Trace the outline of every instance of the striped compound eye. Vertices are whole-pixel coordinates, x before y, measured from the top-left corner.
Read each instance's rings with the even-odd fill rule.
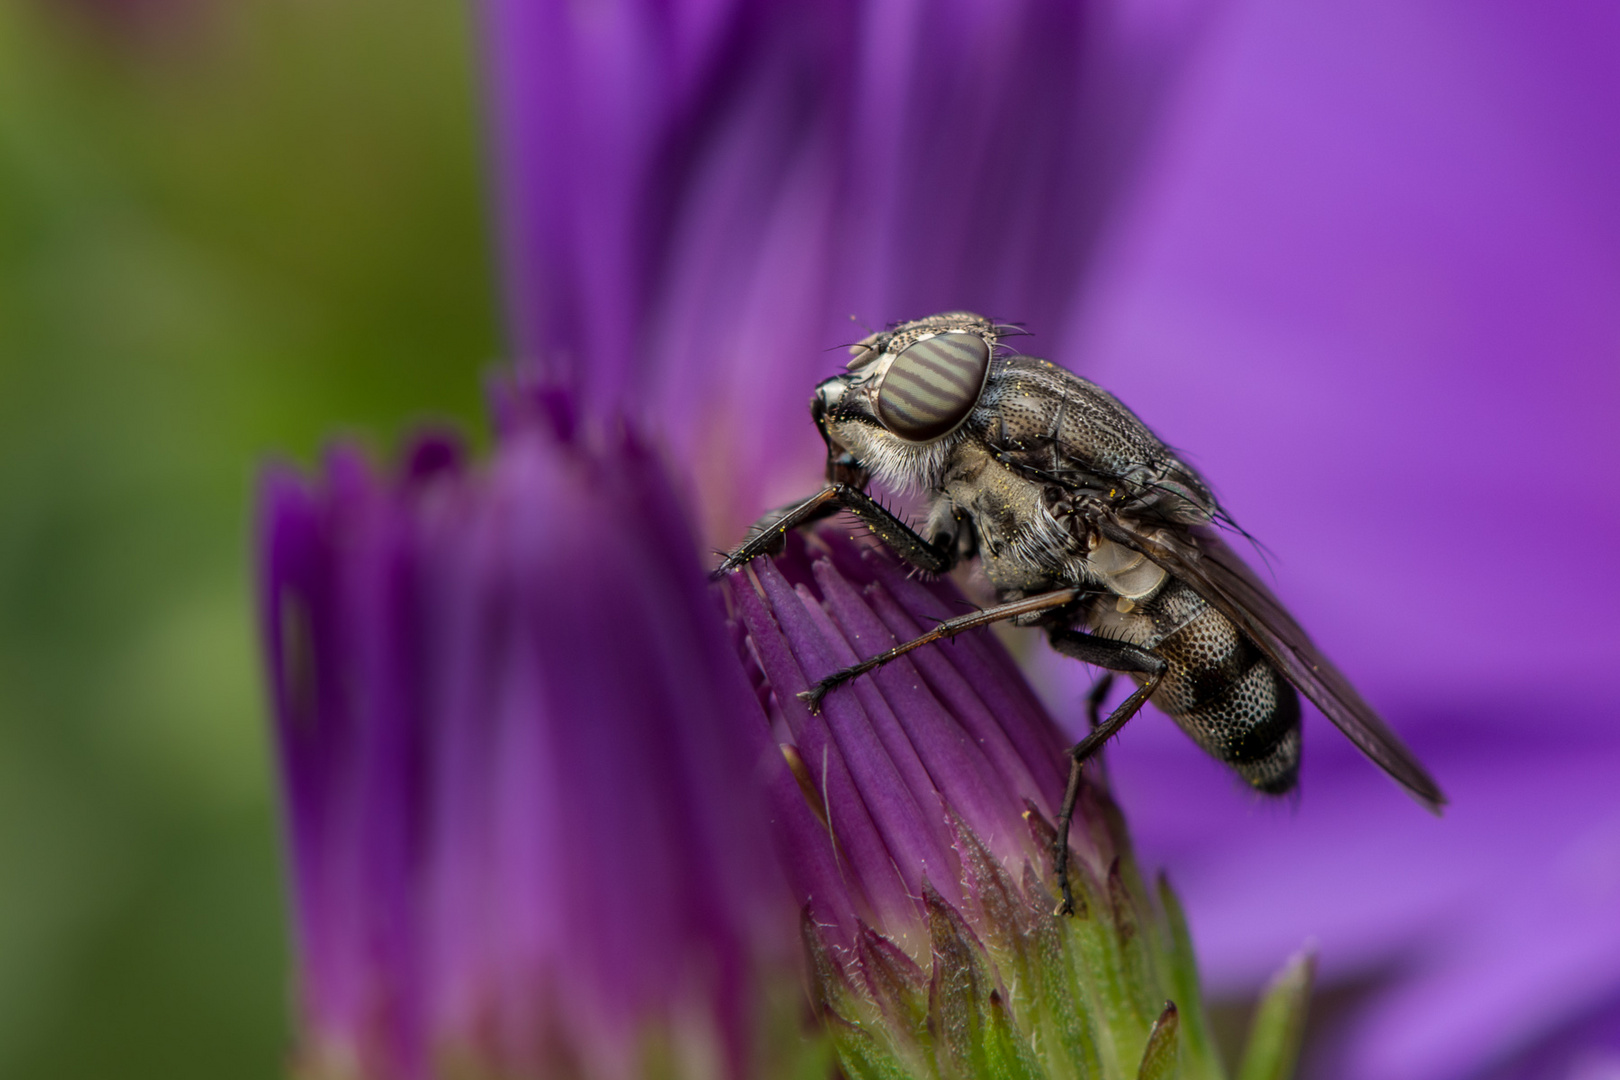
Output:
[[[951,332],[919,340],[895,357],[883,377],[877,393],[877,417],[890,432],[908,441],[927,442],[948,434],[964,420],[978,400],[989,368],[990,347],[979,334]]]

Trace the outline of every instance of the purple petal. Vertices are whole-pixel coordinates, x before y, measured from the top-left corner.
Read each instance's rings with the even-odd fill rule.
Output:
[[[916,824],[922,812],[906,794],[897,790],[892,766],[871,738],[869,724],[857,706],[846,698],[813,715],[793,696],[812,682],[838,668],[797,593],[768,564],[758,572],[772,620],[779,629],[780,645],[770,642],[769,628],[755,618],[748,626],[800,756],[818,785],[830,816],[835,817],[840,848],[847,854],[853,873],[873,908],[871,917],[885,921],[902,920],[913,892],[904,875],[917,875],[917,860],[928,857],[926,830]],[[753,607],[746,593],[735,590],[745,614]]]
[[[638,411],[655,419],[683,458],[698,464],[712,512],[742,523],[804,482],[820,455],[802,406],[810,387],[840,362],[827,351],[865,335],[863,327],[967,305],[1056,336],[1072,309],[1110,210],[1131,174],[1204,5],[963,0],[922,6],[902,0],[656,4],[645,0],[592,9],[534,0],[486,0],[493,78],[499,206],[510,334],[517,352],[581,391],[589,409]]]
[[[1046,817],[1059,800],[1067,766],[1062,739],[1005,653],[983,630],[919,650],[828,694],[814,715],[794,695],[815,679],[893,646],[899,633],[907,638],[964,600],[948,582],[910,583],[896,568],[892,557],[827,528],[808,541],[792,535],[785,554],[732,576],[727,586],[745,632],[745,654],[757,666],[784,738],[797,753],[823,818],[820,832],[798,824],[781,843],[794,886],[831,942],[852,948],[860,922],[871,924],[906,948],[927,950],[922,897],[930,888],[953,904],[963,903],[960,833],[970,833],[1019,881],[1027,864],[1043,865],[1049,854],[1034,843],[1023,817],[1029,799]],[[1085,828],[1078,828],[1073,843],[1095,865],[1108,865]],[[1029,767],[1022,760],[1015,737],[1047,751]]]
[[[306,1059],[353,1063],[363,1076],[425,1077],[445,1055],[506,1072],[544,1072],[570,1061],[593,1075],[621,1074],[655,1033],[729,1075],[741,1075],[751,1054],[750,981],[771,933],[791,933],[763,830],[764,791],[785,769],[765,739],[766,723],[733,657],[696,559],[690,532],[655,458],[632,440],[564,440],[522,408],[521,389],[509,404],[512,421],[489,469],[468,474],[442,437],[418,441],[396,486],[377,480],[353,453],[334,454],[317,490],[279,471],[267,478],[262,503],[266,628],[287,803],[301,953]]]
[[[907,780],[918,801],[929,807],[929,818],[943,847],[954,845],[944,813],[937,807],[937,792],[950,791],[953,808],[980,828],[998,832],[1003,822],[1017,817],[984,754],[948,711],[941,708],[909,658],[903,658],[850,686],[868,713],[881,722],[889,752],[916,770]],[[898,643],[872,609],[872,586],[862,595],[827,562],[822,560],[812,568],[828,609],[858,648],[845,648],[839,657],[839,666],[848,666]]]

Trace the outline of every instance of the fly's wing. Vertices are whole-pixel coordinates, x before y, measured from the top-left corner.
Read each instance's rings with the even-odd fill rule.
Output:
[[[1109,539],[1141,553],[1190,586],[1245,633],[1268,659],[1367,755],[1432,810],[1446,801],[1432,778],[1337,669],[1326,660],[1274,596],[1234,553],[1202,527],[1219,516],[1218,507],[1206,484],[1121,403],[1097,385],[1042,361],[1010,356],[991,377],[995,422],[982,433],[996,460],[1030,478],[1065,490],[1075,511],[1082,514]]]
[[[1436,814],[1448,800],[1414,755],[1356,691],[1345,676],[1321,654],[1303,630],[1261,580],[1226,544],[1207,532],[1195,535],[1189,530],[1141,529],[1111,516],[1097,523],[1103,535],[1150,558],[1172,575],[1193,587],[1203,598],[1234,623],[1259,647],[1263,654],[1367,756]]]

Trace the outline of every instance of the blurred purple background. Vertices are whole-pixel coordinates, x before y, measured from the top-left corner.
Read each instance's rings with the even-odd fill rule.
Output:
[[[1277,586],[1308,628],[1420,751],[1454,802],[1442,820],[1429,820],[1313,716],[1297,810],[1257,806],[1165,724],[1138,724],[1112,756],[1121,791],[1147,858],[1164,862],[1183,891],[1214,987],[1251,986],[1285,950],[1310,937],[1319,942],[1325,979],[1387,981],[1342,1035],[1343,1075],[1389,1078],[1458,1075],[1593,1008],[1620,1008],[1620,657],[1620,589],[1608,565],[1620,521],[1620,141],[1620,12],[1585,7],[1237,4],[1214,32],[1166,130],[1158,166],[1119,233],[1070,360],[1133,404],[1168,440],[1190,449],[1240,523],[1270,547]],[[1071,699],[1084,677],[1043,665]],[[1320,1056],[1311,1075],[1338,1075]]]
[[[960,305],[1030,324],[1024,346],[1101,380],[1195,458],[1243,524],[1269,546],[1275,585],[1329,652],[1421,751],[1455,801],[1439,822],[1420,812],[1319,719],[1310,719],[1299,803],[1260,806],[1159,717],[1132,725],[1109,756],[1148,861],[1166,864],[1187,901],[1212,985],[1238,1000],[1308,936],[1323,950],[1318,1055],[1341,1054],[1354,1077],[1571,1076],[1620,1055],[1620,699],[1613,577],[1620,439],[1620,28],[1613,4],[1516,0],[1193,0],[543,4],[538,0],[20,0],[0,7],[0,852],[0,1074],[49,1077],[278,1075],[285,1063],[288,947],[246,560],[249,478],[268,453],[311,459],[334,431],[359,431],[385,446],[427,414],[485,431],[479,373],[510,351],[495,341],[492,293],[504,291],[522,350],[565,344],[608,406],[657,417],[712,545],[818,481],[821,447],[804,413],[810,389],[866,327]],[[505,228],[490,228],[478,129],[497,104],[536,181],[560,170],[589,206],[504,171]],[[1029,643],[1028,662],[1059,717],[1075,724],[1090,672]],[[561,289],[542,291],[538,267],[492,284],[491,236],[506,258],[552,258]],[[502,57],[505,86],[569,95],[524,102],[476,92]],[[573,28],[492,22],[542,10],[577,14]],[[473,16],[497,33],[499,49],[469,47]]]
[[[1426,759],[1455,804],[1440,821],[1423,814],[1313,714],[1298,803],[1261,806],[1160,718],[1143,720],[1122,736],[1111,765],[1148,861],[1164,864],[1184,894],[1213,987],[1247,994],[1302,941],[1317,942],[1328,989],[1312,1076],[1435,1077],[1471,1075],[1587,1016],[1620,1006],[1620,660],[1619,591],[1606,563],[1620,520],[1620,200],[1620,12],[1579,4],[1226,3],[697,5],[592,9],[490,0],[509,317],[519,352],[543,358],[599,408],[649,416],[687,463],[716,544],[766,508],[814,487],[820,450],[802,402],[864,327],[958,306],[1025,323],[1035,336],[1015,342],[1107,385],[1207,473],[1237,521],[1267,544],[1277,589],[1320,642]],[[1059,715],[1074,718],[1090,672],[1031,649],[1032,664]]]

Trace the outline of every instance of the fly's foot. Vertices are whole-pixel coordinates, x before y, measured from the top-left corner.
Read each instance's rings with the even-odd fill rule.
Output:
[[[819,714],[821,703],[827,692],[842,681],[833,676],[818,681],[808,689],[797,694],[798,699],[804,702],[812,715]]]
[[[785,548],[786,529],[781,529],[769,536],[762,532],[754,533],[741,545],[733,551],[725,553],[720,565],[709,574],[710,581],[718,581],[760,557],[779,555]]]
[[[720,565],[710,572],[708,576],[710,581],[720,581],[752,560],[741,549],[725,554]]]
[[[760,557],[775,557],[785,550],[787,533],[814,517],[802,517],[798,512],[813,499],[774,510],[759,518],[749,528],[742,543],[730,552],[725,553],[719,566],[709,574],[710,580],[717,581]]]
[[[807,705],[812,714],[819,714],[821,702],[831,690],[849,681],[859,675],[867,668],[864,664],[841,670],[819,680],[805,691],[799,692],[796,696]]]

